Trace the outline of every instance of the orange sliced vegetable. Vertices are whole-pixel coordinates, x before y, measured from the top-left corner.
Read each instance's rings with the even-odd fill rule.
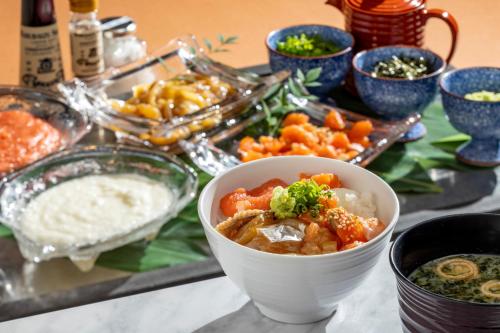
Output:
[[[305,145],[310,148],[317,146],[318,138],[312,133],[307,131],[302,127],[298,125],[292,125],[283,128],[281,135],[285,142],[290,143],[300,143]]]
[[[360,121],[356,122],[348,132],[349,137],[353,139],[358,138],[362,138],[367,136],[371,134],[373,130],[373,124],[368,120],[362,120],[364,121]]]
[[[259,139],[260,144],[263,146],[265,151],[274,155],[278,155],[280,151],[285,145],[285,143],[281,141],[270,136],[261,136]]]
[[[347,149],[349,146],[350,145],[350,141],[346,133],[342,132],[336,132],[333,134],[332,141],[332,145],[337,148],[343,149]]]
[[[283,121],[283,127],[286,127],[292,125],[297,125],[304,124],[309,122],[309,116],[306,115],[302,113],[289,113]]]
[[[315,155],[314,151],[305,145],[301,143],[292,143],[291,146],[291,150],[290,150],[284,154],[286,155]]]
[[[339,112],[335,110],[333,110],[329,112],[325,118],[324,122],[325,126],[329,127],[330,129],[335,131],[339,130],[343,130],[346,126],[344,120]]]
[[[272,154],[268,153],[266,154],[259,152],[251,150],[250,151],[246,151],[240,152],[242,156],[241,160],[244,162],[247,162],[272,156]]]

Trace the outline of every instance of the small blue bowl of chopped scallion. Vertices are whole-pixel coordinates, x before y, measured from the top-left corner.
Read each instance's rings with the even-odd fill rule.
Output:
[[[352,53],[354,42],[352,35],[340,29],[334,27],[323,25],[299,25],[273,31],[268,36],[266,40],[266,45],[268,50],[270,65],[273,72],[287,69],[294,73],[299,69],[304,73],[316,68],[321,68],[321,74],[317,80],[321,85],[311,88],[312,93],[318,95],[326,95],[333,89],[341,84],[344,80],[351,67]]]

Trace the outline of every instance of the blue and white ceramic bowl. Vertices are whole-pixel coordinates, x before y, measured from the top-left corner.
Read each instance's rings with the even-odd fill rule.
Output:
[[[437,92],[439,77],[446,67],[445,61],[439,56],[431,51],[409,46],[387,46],[359,52],[353,59],[353,69],[356,89],[363,102],[373,111],[385,119],[394,120],[402,119],[413,113],[422,114],[423,110],[433,101]],[[375,77],[371,74],[378,62],[389,60],[393,56],[401,56],[415,58],[422,57],[427,60],[431,67],[430,73],[426,75],[412,80],[406,79]],[[418,123],[403,136],[403,141],[412,141],[423,137],[426,133],[425,125]]]
[[[340,29],[334,27],[323,25],[299,25],[276,30],[270,33],[266,40],[266,45],[268,50],[270,66],[273,72],[289,69],[294,75],[298,69],[305,73],[310,70],[315,68],[322,67],[321,75],[317,81],[321,83],[321,86],[310,89],[311,93],[318,95],[325,95],[333,89],[341,84],[345,78],[351,67],[352,53],[354,42],[352,35]],[[342,48],[339,52],[333,54],[310,57],[292,55],[277,51],[278,42],[284,41],[289,36],[303,34],[310,35],[319,35],[325,40],[331,41]]]
[[[500,68],[488,67],[474,67],[451,71],[443,75],[440,85],[443,105],[450,122],[457,130],[469,134],[473,139],[457,149],[457,158],[466,163],[479,166],[489,166],[500,165],[500,102],[473,101],[463,98],[466,94],[483,90],[495,92],[500,92]]]

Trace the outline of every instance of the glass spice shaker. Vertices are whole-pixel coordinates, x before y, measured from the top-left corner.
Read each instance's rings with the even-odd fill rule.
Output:
[[[104,60],[106,68],[114,67],[115,68],[134,62],[146,56],[147,50],[146,42],[140,39],[135,35],[136,29],[136,24],[130,17],[124,16],[119,16],[115,17],[110,17],[101,19],[104,37]]]
[[[104,73],[103,46],[101,24],[97,18],[98,0],[70,0],[70,5],[71,17],[69,25],[71,46],[72,62],[72,69],[75,76],[81,78],[88,78]]]

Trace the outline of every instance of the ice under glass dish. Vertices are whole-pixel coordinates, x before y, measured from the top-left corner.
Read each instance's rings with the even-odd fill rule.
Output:
[[[0,222],[12,229],[16,238],[21,252],[26,259],[37,262],[58,257],[69,257],[81,270],[89,270],[101,252],[107,251],[144,238],[154,237],[164,223],[178,214],[195,196],[198,182],[196,173],[188,166],[176,157],[162,152],[156,152],[145,148],[114,145],[102,146],[77,146],[71,149],[54,154],[8,176],[6,181],[0,188]],[[43,192],[57,185],[84,175],[134,174],[145,177],[165,186],[172,194],[171,202],[162,214],[156,218],[126,233],[116,233],[112,237],[90,244],[78,246],[74,245],[64,247],[38,243],[26,237],[21,228],[21,219],[29,203]]]
[[[93,110],[90,115],[95,122],[104,127],[114,131],[119,142],[144,145],[169,150],[179,141],[189,138],[195,133],[202,133],[217,127],[223,121],[237,117],[248,110],[248,106],[256,103],[261,99],[271,86],[287,78],[289,73],[284,71],[265,77],[239,70],[217,62],[208,57],[199,46],[194,36],[185,36],[171,41],[163,47],[136,62],[118,69],[111,69],[104,76],[86,84],[77,80],[60,85],[59,89],[72,104],[90,106]],[[219,100],[207,104],[192,112],[166,117],[162,108],[163,117],[149,117],[142,114],[120,112],[116,107],[116,102],[128,101],[136,97],[138,89],[144,90],[151,95],[158,85],[174,81],[184,77],[195,75],[215,78],[231,87],[231,93]],[[162,107],[170,104],[160,100],[170,98],[155,92],[155,96],[161,96],[156,100],[149,100],[143,103],[160,107],[156,102],[163,102]]]

